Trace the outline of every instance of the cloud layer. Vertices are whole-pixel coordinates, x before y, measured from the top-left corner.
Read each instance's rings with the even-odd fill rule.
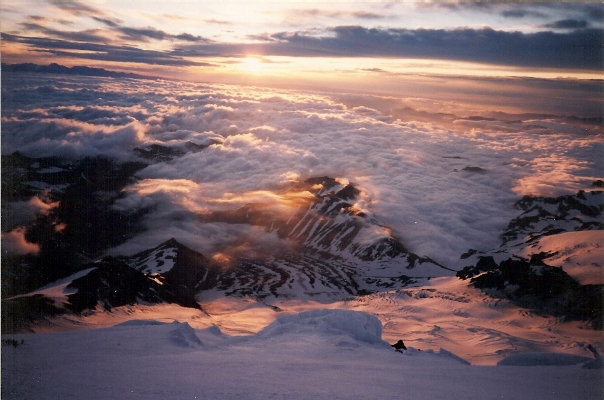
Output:
[[[465,2],[406,2],[383,5],[344,3],[320,9],[302,4],[267,7],[264,2],[248,2],[250,18],[246,20],[228,10],[205,5],[184,7],[190,15],[174,15],[175,10],[162,10],[161,5],[141,12],[137,19],[131,16],[137,5],[129,5],[127,9],[114,5],[95,4],[91,5],[76,1],[50,1],[34,13],[11,4],[5,8],[12,15],[2,33],[3,49],[8,49],[9,59],[18,55],[19,61],[30,61],[48,56],[102,62],[121,63],[127,68],[162,66],[182,67],[228,65],[222,58],[241,57],[251,54],[268,56],[311,57],[348,57],[419,58],[476,62],[518,67],[565,68],[576,70],[599,70],[603,67],[602,45],[602,27],[604,11],[602,4]],[[212,25],[230,26],[228,30],[215,30]]]
[[[604,141],[597,124],[551,115],[508,115],[493,109],[480,115],[446,114],[426,101],[344,95],[334,96],[230,86],[214,86],[180,82],[125,79],[3,74],[2,154],[21,151],[31,156],[66,156],[103,155],[125,160],[138,158],[134,149],[154,144],[186,150],[190,143],[210,146],[200,151],[185,151],[172,159],[153,163],[138,173],[138,182],[128,187],[114,207],[126,213],[148,208],[154,210],[144,218],[145,231],[114,252],[132,253],[173,237],[205,253],[216,252],[228,242],[259,248],[263,243],[277,243],[279,239],[255,227],[204,222],[198,216],[206,212],[238,207],[249,202],[263,202],[298,179],[325,175],[349,180],[363,191],[357,208],[370,211],[382,224],[389,226],[410,250],[449,265],[455,264],[460,254],[469,248],[488,249],[498,246],[498,233],[515,214],[511,204],[522,194],[555,195],[589,188],[593,181],[601,178]],[[392,107],[397,104],[417,107]]]
[[[497,31],[489,28],[477,29],[460,28],[452,30],[438,29],[421,29],[367,28],[360,26],[339,26],[326,30],[319,36],[303,31],[282,32],[253,36],[261,42],[224,43],[211,41],[185,33],[174,35],[152,28],[119,28],[120,34],[140,44],[149,40],[164,40],[174,38],[187,42],[173,49],[160,51],[143,48],[139,46],[106,44],[104,37],[97,37],[85,32],[53,32],[55,37],[2,34],[2,41],[27,45],[39,52],[56,56],[78,58],[90,60],[126,62],[171,66],[208,66],[212,63],[196,61],[195,58],[220,57],[244,57],[248,54],[260,54],[274,56],[307,57],[386,57],[440,59],[518,66],[598,70],[603,67],[602,30],[588,28],[585,22],[567,19],[554,22],[548,28],[564,29],[583,28],[562,32],[546,31],[531,33]]]
[[[460,28],[451,30],[439,29],[395,29],[367,28],[360,26],[338,26],[331,29],[322,36],[310,35],[306,32],[282,32],[269,35],[265,38],[267,42],[256,45],[226,45],[188,46],[193,54],[203,54],[207,52],[218,52],[236,54],[244,54],[252,49],[260,54],[295,56],[387,57],[445,59],[509,65],[561,68],[599,69],[603,66],[602,49],[602,31],[598,29],[582,29],[564,33],[548,31],[529,33],[497,31],[489,28],[479,29]],[[563,20],[554,24],[556,28],[585,28],[586,26],[577,26],[577,20]]]

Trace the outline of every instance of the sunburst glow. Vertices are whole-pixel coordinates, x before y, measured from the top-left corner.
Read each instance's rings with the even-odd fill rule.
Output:
[[[239,68],[245,72],[252,74],[259,74],[263,72],[263,62],[258,57],[252,56],[246,56],[239,65]]]

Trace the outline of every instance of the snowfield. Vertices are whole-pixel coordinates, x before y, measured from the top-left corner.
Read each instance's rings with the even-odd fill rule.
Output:
[[[109,399],[371,399],[599,399],[604,395],[600,382],[602,370],[581,368],[582,357],[570,366],[568,357],[543,356],[549,365],[524,366],[517,360],[514,365],[493,367],[471,366],[447,351],[421,351],[410,348],[401,355],[381,339],[381,325],[376,318],[363,312],[323,309],[281,317],[256,335],[232,336],[222,333],[216,326],[197,331],[185,322],[164,323],[153,320],[135,320],[108,328],[54,333],[11,335],[16,341],[25,340],[22,345],[2,348],[2,399]],[[530,360],[540,359],[531,354]]]
[[[562,267],[568,274],[582,284],[604,284],[604,273],[602,269],[602,265],[604,261],[604,230],[592,230],[590,231],[580,231],[566,232],[554,235],[545,236],[531,246],[524,249],[523,256],[528,256],[542,251],[553,255],[547,259],[549,265]]]
[[[42,333],[69,330],[106,328],[136,320],[154,320],[161,323],[186,322],[195,329],[201,330],[215,326],[226,334],[234,336],[248,336],[276,329],[272,324],[304,312],[327,309],[337,309],[363,312],[375,316],[380,323],[380,333],[373,334],[392,344],[401,338],[408,347],[434,351],[446,349],[474,365],[493,366],[512,354],[523,353],[562,353],[582,357],[593,357],[587,346],[592,345],[602,354],[602,331],[591,329],[585,321],[564,321],[560,318],[540,315],[518,306],[505,299],[495,299],[455,277],[441,277],[422,281],[401,289],[379,292],[362,296],[353,296],[337,301],[326,296],[313,299],[278,297],[267,297],[262,301],[249,297],[224,296],[221,292],[210,290],[198,294],[196,298],[201,309],[182,307],[175,304],[140,304],[115,307],[109,312],[99,306],[80,315],[68,314],[44,318],[33,328],[33,332]],[[340,323],[347,324],[347,319],[339,319]]]

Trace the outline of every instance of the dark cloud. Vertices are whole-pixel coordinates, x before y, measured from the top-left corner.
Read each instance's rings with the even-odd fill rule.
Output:
[[[131,46],[122,46],[108,45],[100,43],[80,42],[65,40],[47,38],[19,36],[3,33],[1,35],[2,40],[8,42],[16,42],[29,45],[34,51],[49,53],[57,56],[77,58],[91,60],[115,61],[139,63],[157,65],[190,66],[207,66],[212,64],[190,61],[169,52],[150,50],[146,50]]]
[[[531,17],[542,18],[546,16],[546,15],[538,11],[519,8],[517,9],[508,9],[501,11],[501,15],[506,18],[520,18]]]
[[[588,28],[589,22],[585,20],[569,19],[564,19],[562,20],[558,20],[554,22],[544,25],[545,28],[558,29],[579,29]]]
[[[105,43],[107,39],[100,30],[70,31],[63,31],[49,28],[40,24],[32,22],[20,23],[25,30],[36,31],[48,36],[62,39],[70,41],[83,42]]]
[[[595,3],[597,4],[588,4],[584,5],[584,9],[586,13],[587,16],[592,20],[596,21],[600,21],[604,19],[604,4],[600,3]]]
[[[177,35],[172,35],[172,37],[179,40],[195,42],[207,42],[208,40],[200,36],[198,36],[186,33],[182,33]]]
[[[146,41],[150,39],[164,40],[170,36],[166,32],[149,27],[147,28],[138,28],[122,27],[118,27],[116,30],[122,33],[125,37],[139,41]]]
[[[101,31],[61,31],[47,28],[39,24],[29,22],[22,25],[28,29],[38,31],[53,38],[22,36],[3,34],[3,40],[28,44],[34,50],[62,56],[109,61],[123,61],[163,65],[209,65],[188,60],[184,57],[239,56],[251,53],[269,55],[295,56],[368,57],[400,57],[446,59],[508,65],[559,68],[598,69],[602,68],[602,50],[603,32],[599,29],[577,29],[564,33],[547,31],[531,33],[496,31],[489,28],[444,30],[426,29],[370,29],[359,26],[341,26],[330,29],[318,37],[317,32],[302,31],[257,35],[253,38],[261,43],[212,43],[203,38],[185,33],[175,35],[153,28],[112,27],[133,41],[144,42],[151,40],[179,40],[193,43],[170,51],[143,50],[134,46],[107,45]],[[587,25],[586,20],[560,20],[548,25],[549,28],[566,29],[580,28]]]
[[[205,42],[207,40],[199,36],[195,36],[187,33],[182,33],[178,35],[169,34],[167,32],[150,27],[142,28],[120,27],[116,27],[115,30],[123,34],[125,38],[143,42],[150,40],[148,39],[163,40],[172,40],[176,39],[181,40],[195,42]]]
[[[113,18],[90,16],[95,20],[102,23],[121,35],[123,39],[128,39],[142,42],[146,42],[151,39],[156,40],[178,40],[194,42],[207,42],[207,40],[201,37],[186,33],[182,33],[177,35],[171,34],[161,30],[151,27],[139,28],[123,26],[121,20]]]
[[[187,33],[173,34],[151,27],[144,27],[144,28],[124,26],[122,20],[107,15],[103,12],[78,1],[51,0],[51,3],[60,8],[76,15],[83,15],[103,24],[112,30],[121,34],[122,38],[142,42],[147,42],[150,40],[177,40],[193,42],[207,42],[204,38]],[[27,28],[29,24],[30,29],[38,30],[49,35],[69,40],[86,41],[99,42],[98,38],[91,37],[87,38],[83,36],[87,31],[83,32],[79,32],[79,37],[74,36],[77,32],[65,32],[56,30],[52,30],[39,25],[35,26],[31,23],[21,25]]]
[[[458,0],[454,1],[446,1],[426,2],[418,3],[418,7],[423,8],[437,8],[457,12],[462,12],[466,10],[483,12],[492,14],[496,13],[506,18],[537,18],[542,19],[551,18],[556,16],[560,19],[571,18],[584,19],[592,22],[601,21],[604,17],[604,4],[600,2],[593,2],[589,1],[585,2],[534,2],[512,1],[507,2],[495,1],[477,1]]]
[[[110,27],[119,27],[121,22],[123,22],[121,20],[110,18],[105,18],[94,16],[92,16],[93,19],[106,25]]]
[[[450,11],[477,10],[489,12],[501,10],[503,8],[507,9],[509,7],[517,7],[517,5],[512,3],[506,4],[501,2],[487,1],[461,0],[450,0],[448,1],[441,1],[419,2],[416,3],[416,7],[421,8],[434,9],[434,8],[447,10]]]
[[[564,15],[570,15],[581,16],[581,18],[593,22],[601,21],[604,17],[604,4],[593,2],[594,3],[586,2],[583,3],[579,2],[553,2],[551,3],[538,4],[541,8],[547,7],[555,11],[561,12]]]
[[[295,10],[291,11],[291,14],[300,17],[300,16],[307,17],[316,17],[339,18],[350,17],[362,19],[379,19],[386,18],[387,15],[380,14],[372,12],[360,11],[353,12],[347,11],[333,11],[317,9],[302,9],[300,10]]]
[[[359,26],[338,26],[327,31],[324,36],[312,35],[306,32],[281,32],[265,36],[266,42],[253,44],[220,44],[196,45],[185,47],[179,50],[179,55],[202,56],[218,55],[227,56],[238,56],[252,52],[263,55],[354,57],[400,57],[446,59],[508,65],[557,68],[600,69],[602,65],[602,48],[603,32],[598,29],[585,29],[564,33],[559,33],[548,31],[532,33],[497,31],[488,28],[480,29],[457,29],[453,30],[433,29],[370,29]]]
[[[72,14],[77,15],[101,15],[105,13],[96,8],[90,6],[84,2],[76,0],[49,0],[50,3],[59,8]]]

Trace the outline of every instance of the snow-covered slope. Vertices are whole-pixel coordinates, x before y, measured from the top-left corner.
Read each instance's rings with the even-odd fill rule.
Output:
[[[44,286],[37,290],[32,292],[10,297],[4,300],[12,300],[20,298],[38,296],[43,296],[53,301],[57,306],[68,304],[69,300],[68,296],[77,293],[78,289],[72,286],[72,283],[76,280],[86,276],[93,271],[97,267],[92,267],[77,272],[67,277],[63,278]]]
[[[589,355],[588,344],[602,351],[600,332],[586,328],[598,318],[598,287],[585,288],[557,269],[553,270],[556,286],[545,292],[539,290],[550,276],[545,266],[515,259],[517,279],[532,285],[523,287],[516,283],[490,288],[485,271],[479,261],[493,256],[492,275],[507,281],[498,269],[504,261],[519,254],[527,256],[544,252],[547,263],[563,245],[581,249],[583,254],[598,254],[597,229],[541,235],[525,243],[521,238],[503,244],[501,249],[491,252],[478,252],[465,256],[464,263],[476,262],[467,278],[481,278],[478,288],[466,287],[469,282],[452,277],[426,280],[421,274],[429,270],[426,262],[418,268],[408,268],[408,253],[370,261],[361,260],[350,253],[345,257],[341,252],[334,255],[309,247],[305,255],[279,253],[276,257],[239,258],[229,263],[207,258],[173,239],[138,254],[116,260],[127,264],[156,288],[161,304],[151,305],[135,297],[124,303],[109,301],[111,313],[106,312],[107,299],[99,296],[96,303],[90,303],[85,315],[58,315],[53,311],[42,325],[29,324],[37,332],[51,328],[102,327],[136,318],[148,317],[165,321],[177,315],[199,329],[216,324],[230,334],[246,334],[258,332],[281,314],[330,307],[361,310],[377,315],[384,325],[384,334],[391,342],[401,338],[418,348],[429,349],[447,348],[476,364],[494,364],[513,352],[559,352],[581,356]],[[273,230],[286,229],[288,225],[307,217],[289,218],[257,218]],[[355,217],[350,224],[366,224],[369,217]],[[528,281],[520,272],[533,271]],[[548,233],[555,227],[556,221],[550,219]],[[317,223],[329,229],[331,221]],[[247,218],[254,218],[256,210],[248,213]],[[448,273],[436,264],[432,266],[438,270]],[[185,309],[178,304],[197,307]],[[576,214],[571,220],[575,221],[582,215]],[[581,306],[568,308],[568,303]],[[566,268],[573,260],[567,258]],[[560,302],[572,298],[572,303]]]
[[[218,290],[203,291],[198,297],[200,308],[183,307],[172,303],[126,305],[112,308],[110,313],[100,306],[80,315],[66,314],[52,317],[32,328],[37,332],[107,327],[132,320],[149,319],[165,322],[175,320],[186,321],[195,328],[202,329],[216,325],[224,332],[231,335],[250,335],[258,332],[281,316],[318,309],[333,308],[366,312],[377,317],[383,325],[383,338],[391,344],[402,338],[407,345],[426,351],[444,348],[477,365],[493,365],[509,355],[520,352],[555,352],[587,357],[591,356],[590,345],[602,353],[601,331],[589,329],[587,323],[579,321],[564,321],[559,318],[536,314],[505,299],[492,297],[454,277],[444,277],[420,282],[400,289],[384,291],[362,296],[351,296],[339,301],[322,297],[307,298],[269,297],[262,300],[247,296],[226,296]]]
[[[542,253],[541,259],[549,262],[551,256],[562,257],[562,255],[553,253],[560,251],[567,251],[571,248],[583,248],[582,254],[593,253],[594,257],[601,254],[600,243],[601,230],[604,229],[602,216],[604,211],[604,191],[596,190],[586,192],[580,191],[573,195],[567,195],[555,197],[545,197],[525,196],[514,204],[519,213],[511,220],[500,235],[501,245],[494,249],[470,250],[461,256],[461,265],[473,264],[481,257],[486,255],[492,256],[497,263],[512,256],[529,257],[534,254]],[[582,245],[578,242],[583,239],[587,240]],[[567,266],[572,265],[572,260],[568,261]],[[558,236],[565,233],[568,235]],[[557,240],[550,237],[557,237]]]
[[[523,257],[529,258],[535,254],[545,253],[547,262],[549,265],[562,268],[572,277],[580,283],[584,285],[591,284],[596,284],[600,285],[604,284],[604,230],[586,230],[584,231],[572,231],[555,234],[542,237],[525,247],[521,253]]]
[[[319,310],[279,319],[256,335],[237,337],[226,335],[215,327],[197,331],[185,322],[163,323],[152,320],[137,320],[111,328],[35,335],[27,334],[10,336],[19,345],[2,348],[2,399],[40,398],[135,399],[195,398],[214,399],[258,399],[277,398],[300,399],[340,399],[363,398],[394,399],[406,398],[427,399],[481,399],[492,398],[537,399],[554,397],[558,399],[597,399],[604,395],[602,386],[598,384],[602,370],[581,368],[582,358],[569,365],[567,357],[561,365],[525,367],[506,366],[494,367],[469,366],[447,351],[420,351],[410,348],[401,355],[379,339],[379,323],[374,317],[363,313],[339,310]]]
[[[602,218],[604,207],[604,192],[597,190],[589,192],[580,191],[575,194],[556,197],[524,197],[515,204],[520,214],[511,220],[501,236],[501,247],[487,251],[470,250],[461,256],[460,261],[466,265],[456,274],[462,279],[469,279],[470,284],[497,298],[506,298],[534,312],[574,320],[588,320],[596,329],[602,329],[603,322],[602,303],[604,292],[601,263],[604,255],[602,248]]]

